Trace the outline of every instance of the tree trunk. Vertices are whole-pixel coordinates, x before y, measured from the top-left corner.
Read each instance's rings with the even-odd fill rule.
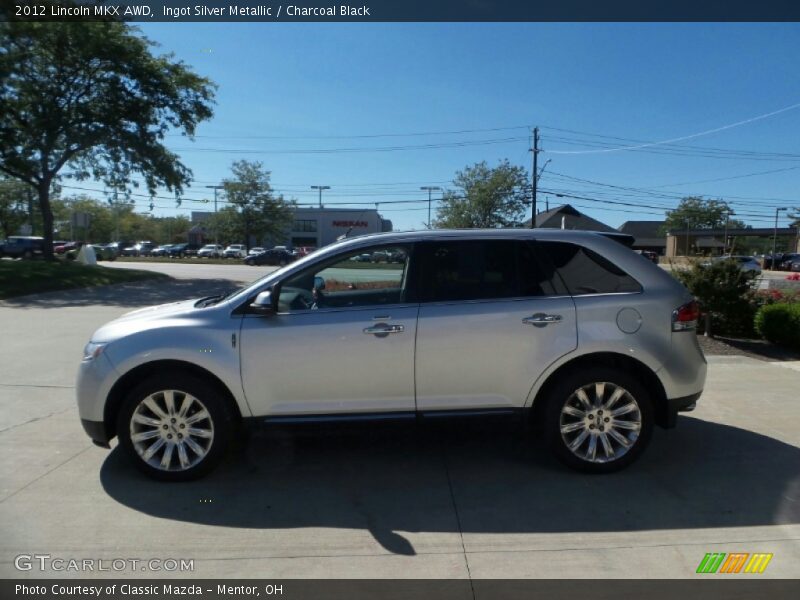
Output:
[[[53,215],[50,200],[50,180],[40,182],[38,189],[39,203],[43,221],[43,237],[44,239],[43,256],[45,260],[54,260],[53,243]]]

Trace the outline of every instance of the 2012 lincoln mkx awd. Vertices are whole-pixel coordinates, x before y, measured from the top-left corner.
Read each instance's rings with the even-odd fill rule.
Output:
[[[294,262],[233,293],[134,311],[98,329],[85,349],[77,384],[79,411],[86,433],[104,447],[116,435],[125,453],[150,476],[166,480],[185,480],[204,474],[215,465],[246,420],[273,421],[414,418],[421,416],[511,414],[532,423],[558,458],[571,467],[590,472],[610,472],[631,464],[648,445],[654,425],[674,427],[678,411],[692,410],[703,389],[707,366],[694,334],[699,308],[687,290],[665,271],[616,240],[591,232],[516,229],[411,232],[372,235],[343,240]],[[358,258],[379,253],[395,259],[374,264]]]

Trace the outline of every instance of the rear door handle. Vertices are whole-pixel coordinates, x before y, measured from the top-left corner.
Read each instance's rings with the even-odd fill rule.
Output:
[[[400,333],[404,332],[404,326],[397,324],[390,325],[388,324],[378,324],[363,329],[363,333],[379,336],[385,336],[394,333]]]
[[[564,319],[561,315],[553,314],[538,313],[522,319],[522,323],[540,327],[560,322]]]

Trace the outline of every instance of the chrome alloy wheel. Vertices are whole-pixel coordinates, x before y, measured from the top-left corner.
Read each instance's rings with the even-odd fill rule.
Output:
[[[642,416],[640,408],[634,397],[625,389],[611,382],[597,382],[580,387],[572,393],[561,410],[559,426],[563,442],[576,457],[592,463],[607,463],[617,460],[626,454],[636,443],[642,427]]]
[[[175,390],[163,390],[151,394],[145,398],[136,406],[130,421],[130,439],[138,455],[150,466],[165,471],[184,471],[200,463],[207,455],[213,443],[214,437],[214,425],[209,412],[202,402],[190,394]]]

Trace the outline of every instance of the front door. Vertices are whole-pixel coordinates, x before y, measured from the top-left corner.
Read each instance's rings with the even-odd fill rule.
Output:
[[[248,315],[243,319],[240,344],[242,379],[246,395],[254,414],[261,416],[411,412],[415,409],[414,386],[414,357],[418,304],[406,302],[406,282],[410,256],[408,246],[395,246],[363,249],[312,265],[275,286],[272,293],[277,295],[277,313],[267,316]]]

